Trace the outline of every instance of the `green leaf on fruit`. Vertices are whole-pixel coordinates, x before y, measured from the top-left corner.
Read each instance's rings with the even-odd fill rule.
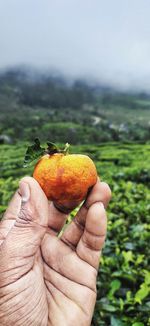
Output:
[[[40,141],[37,137],[34,141],[34,144],[30,146],[29,145],[25,154],[24,163],[23,167],[24,166],[25,167],[29,166],[32,162],[39,159],[45,154],[54,155],[52,154],[58,153],[62,153],[65,155],[67,155],[69,150],[70,144],[66,143],[64,149],[59,149],[56,144],[53,143],[48,141],[47,144],[47,148],[41,147]]]
[[[41,147],[40,142],[38,138],[37,137],[34,141],[34,144],[28,147],[26,152],[24,160],[24,165],[22,166],[26,167],[32,163],[34,161],[44,155],[45,151],[45,148]]]

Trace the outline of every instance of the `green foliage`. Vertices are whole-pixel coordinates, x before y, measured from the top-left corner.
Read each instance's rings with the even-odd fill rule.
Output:
[[[37,159],[38,159],[43,156],[45,152],[45,148],[43,148],[40,146],[40,142],[38,138],[36,138],[33,145],[28,146],[25,156],[24,161],[24,167],[25,167],[33,161]]]
[[[108,182],[112,190],[112,199],[108,211],[108,231],[106,243],[101,260],[101,265],[98,272],[97,287],[97,300],[94,315],[91,326],[150,326],[150,321],[149,317],[150,305],[150,250],[149,246],[150,238],[150,225],[149,221],[150,213],[150,191],[149,187],[150,175],[150,144],[125,144],[109,143],[106,145],[101,143],[99,146],[93,145],[71,146],[70,152],[74,152],[88,154],[95,161],[101,180]],[[1,174],[0,183],[0,205],[1,214],[5,209],[12,194],[17,187],[20,177],[28,174],[31,175],[33,167],[31,166],[23,170],[23,160],[27,144],[22,143],[15,145],[0,145],[0,170]]]

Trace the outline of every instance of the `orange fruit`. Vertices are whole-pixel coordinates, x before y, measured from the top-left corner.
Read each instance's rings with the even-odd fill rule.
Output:
[[[68,212],[72,210],[80,204],[84,200],[92,186],[96,183],[97,179],[97,173],[96,168],[93,162],[87,155],[73,154],[55,153],[51,155],[48,154],[43,156],[37,163],[34,169],[33,176],[38,182],[49,200],[53,201],[54,205],[59,209],[64,212]]]

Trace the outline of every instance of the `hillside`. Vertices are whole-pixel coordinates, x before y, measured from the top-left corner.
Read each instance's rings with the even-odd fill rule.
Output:
[[[64,142],[68,141],[74,144],[87,143],[96,143],[115,140],[116,141],[146,141],[150,139],[150,96],[146,94],[121,93],[106,86],[95,84],[91,84],[87,81],[83,80],[69,81],[60,75],[38,73],[23,69],[18,68],[6,71],[0,74],[0,142],[14,142],[19,139],[27,140],[31,140],[38,136],[44,140],[48,138],[54,141],[59,141]]]

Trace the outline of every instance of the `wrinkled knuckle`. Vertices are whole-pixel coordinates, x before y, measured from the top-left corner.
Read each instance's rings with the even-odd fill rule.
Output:
[[[79,230],[83,231],[84,230],[84,226],[82,222],[77,218],[77,215],[73,220],[73,222]]]
[[[105,233],[103,234],[96,235],[92,234],[91,233],[87,231],[85,234],[85,236],[83,238],[84,245],[90,249],[95,251],[99,251],[101,250],[103,246],[105,241],[106,235]]]
[[[18,223],[19,221],[25,224],[27,224],[31,223],[32,219],[33,211],[32,213],[31,209],[30,209],[25,206],[23,204],[19,214],[17,221]]]
[[[89,240],[88,237],[84,235],[82,238],[83,243],[85,247],[93,251],[94,249],[93,242],[92,240],[92,244]]]

